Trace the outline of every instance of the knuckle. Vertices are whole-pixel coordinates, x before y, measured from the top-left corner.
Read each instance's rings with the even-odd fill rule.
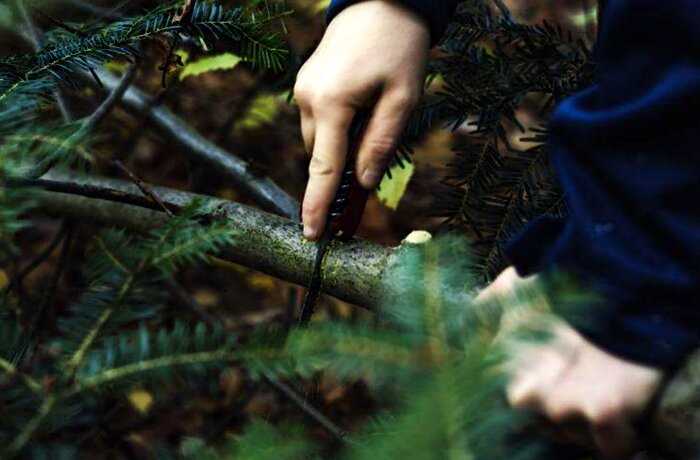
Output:
[[[312,108],[314,112],[321,114],[332,119],[337,113],[338,108],[352,106],[355,92],[334,81],[320,82],[316,80],[309,84],[305,81],[297,82],[295,86],[295,94],[299,93],[303,103]]]
[[[370,139],[367,142],[367,153],[371,160],[382,162],[389,160],[393,155],[395,148],[395,142],[391,139],[384,137],[380,137],[376,138]]]
[[[310,90],[310,86],[301,80],[297,80],[293,89],[294,97],[299,103],[308,103],[311,99],[312,95]]]
[[[321,109],[330,108],[342,104],[346,97],[343,89],[333,85],[329,85],[320,87],[314,91],[311,100],[313,106]]]
[[[396,106],[400,108],[406,108],[410,109],[416,106],[419,100],[419,96],[416,92],[406,88],[407,89],[403,89],[395,91],[391,97],[392,103]]]
[[[309,166],[309,175],[316,177],[329,177],[334,175],[338,173],[337,169],[329,162],[323,158],[318,156],[313,156],[310,161]]]
[[[528,386],[518,384],[516,385],[510,385],[506,391],[506,398],[509,405],[514,409],[520,410],[528,408],[532,406],[536,398],[535,392]]]
[[[294,88],[293,93],[295,98],[297,102],[302,103],[309,101],[310,97],[308,90],[303,84],[297,83]]]
[[[615,424],[622,416],[624,412],[624,407],[619,401],[613,401],[597,405],[592,408],[587,415],[587,418],[590,424],[595,427],[600,428],[606,427]]]
[[[574,418],[581,411],[575,406],[561,401],[551,400],[545,407],[545,416],[551,421],[557,424],[562,423]]]

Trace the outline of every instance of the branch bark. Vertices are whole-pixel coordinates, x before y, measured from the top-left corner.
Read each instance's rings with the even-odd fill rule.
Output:
[[[186,154],[194,160],[200,161],[206,164],[219,174],[228,178],[241,190],[250,196],[266,209],[295,220],[299,218],[299,203],[270,179],[255,174],[247,162],[233,154],[219,147],[199,134],[167,108],[152,104],[150,98],[138,89],[131,87],[126,90],[121,101],[129,109],[145,114],[162,132],[181,146]],[[119,79],[107,71],[102,70],[97,72],[105,87],[112,90],[119,85]]]
[[[222,258],[297,284],[306,285],[311,275],[317,246],[304,240],[299,223],[240,204],[210,197],[159,187],[150,187],[165,207],[175,211],[197,199],[201,200],[212,212],[212,218],[230,220],[242,234],[223,254]],[[124,227],[135,231],[144,232],[162,224],[168,217],[158,204],[143,196],[136,185],[120,180],[81,176],[52,171],[41,179],[32,181],[16,181],[14,185],[32,186],[45,190],[35,193],[39,209],[56,216],[68,216],[95,221],[102,224]],[[377,306],[380,300],[382,273],[395,259],[395,251],[372,243],[357,240],[347,243],[334,243],[324,261],[322,289],[329,294],[346,301],[369,308]]]
[[[298,223],[239,204],[218,199],[160,187],[152,188],[164,205],[173,210],[179,209],[196,199],[202,200],[212,219],[229,219],[242,233],[223,253],[222,258],[297,284],[305,284],[310,276],[317,246],[304,240]],[[65,173],[51,172],[44,179],[23,183],[43,189],[35,194],[39,209],[51,215],[91,220],[103,224],[128,228],[135,231],[144,232],[164,223],[168,217],[158,204],[143,196],[134,184],[118,180],[69,175]],[[381,283],[384,273],[397,263],[399,251],[363,241],[355,240],[348,243],[334,243],[324,260],[322,288],[325,292],[343,300],[369,308],[378,307],[387,286]],[[684,458],[693,458],[700,450],[700,351],[690,358],[684,367],[674,376],[665,389],[651,418],[652,435],[665,450]],[[462,294],[445,292],[442,295],[457,296]]]

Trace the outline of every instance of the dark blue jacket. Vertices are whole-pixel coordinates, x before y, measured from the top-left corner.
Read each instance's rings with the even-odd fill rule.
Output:
[[[570,204],[570,216],[563,221],[544,218],[534,221],[510,246],[507,252],[519,271],[524,274],[556,268],[571,272],[603,294],[606,303],[583,333],[601,346],[629,360],[669,368],[679,365],[688,352],[700,345],[700,9],[697,0],[608,0],[596,55],[598,66],[597,84],[562,102],[551,119],[551,149],[553,162]],[[457,1],[402,0],[429,21],[434,41],[441,35]],[[334,0],[329,13],[330,18],[353,0]]]

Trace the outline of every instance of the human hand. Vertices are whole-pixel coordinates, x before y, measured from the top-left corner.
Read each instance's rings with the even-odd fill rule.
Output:
[[[374,107],[358,152],[356,170],[359,183],[369,190],[378,185],[391,158],[412,110],[419,100],[422,91],[430,41],[428,25],[414,13],[399,4],[389,0],[365,0],[350,6],[337,15],[329,25],[321,43],[299,73],[294,91],[301,113],[301,128],[306,148],[312,155],[309,170],[310,175],[302,208],[305,237],[314,241],[321,236],[329,208],[340,182],[346,159],[348,130],[356,112],[363,107]]]
[[[544,342],[526,341],[507,331],[501,331],[499,338],[506,346],[510,358],[506,365],[511,380],[506,390],[508,402],[513,408],[532,411],[543,416],[554,425],[562,440],[582,445],[593,445],[607,458],[627,458],[640,448],[640,440],[634,428],[635,422],[643,413],[659,388],[663,376],[660,370],[632,363],[611,355],[590,342],[565,322],[550,315],[535,313],[530,315],[518,314],[516,319],[506,317],[504,327],[510,331],[536,323],[536,327],[547,331],[551,336]],[[481,294],[482,300],[497,297],[503,299],[518,286],[531,281],[518,277],[513,269],[509,269]]]

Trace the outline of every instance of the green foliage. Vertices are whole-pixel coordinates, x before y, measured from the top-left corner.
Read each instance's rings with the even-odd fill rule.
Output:
[[[59,163],[72,164],[76,159],[89,162],[93,159],[83,146],[90,133],[83,131],[81,123],[44,122],[50,107],[49,97],[59,84],[77,85],[89,72],[107,62],[121,59],[134,60],[140,57],[139,43],[145,40],[156,39],[165,40],[174,48],[184,35],[195,38],[205,47],[225,40],[232,51],[254,65],[266,69],[280,70],[285,62],[287,51],[277,33],[271,30],[270,23],[286,13],[271,9],[262,14],[241,7],[228,9],[215,2],[196,1],[191,16],[184,22],[177,21],[178,4],[165,5],[138,16],[106,24],[98,23],[83,27],[73,26],[48,33],[45,46],[35,54],[17,55],[0,59],[0,164],[0,178],[4,180],[38,176]],[[14,253],[10,238],[23,226],[19,216],[28,210],[32,193],[26,190],[5,188],[0,194],[0,259],[5,260]],[[180,241],[169,242],[180,247],[171,248],[174,252],[165,254],[161,264],[164,270],[172,270],[177,263],[188,260],[196,249],[192,245],[207,244],[196,239],[190,243],[186,243],[187,234],[183,233]],[[215,239],[208,243],[216,244],[221,235],[207,234]],[[10,14],[8,9],[1,14]]]
[[[454,128],[463,127],[468,133],[456,148],[456,157],[445,180],[448,190],[438,193],[434,215],[445,219],[445,229],[462,232],[474,241],[475,264],[486,279],[490,279],[504,268],[503,245],[530,220],[541,215],[563,215],[566,211],[565,200],[550,170],[548,151],[546,147],[547,131],[539,126],[545,122],[557,102],[592,83],[594,67],[589,45],[559,27],[546,23],[532,26],[518,23],[499,1],[480,0],[463,2],[441,45],[444,54],[430,64],[431,79],[440,76],[443,86],[415,115],[409,126],[407,139],[414,138],[427,127],[442,123]],[[518,150],[511,143],[517,135],[532,143],[532,148]],[[526,113],[538,121],[536,126],[529,127],[519,120]]]
[[[133,382],[141,387],[150,381],[158,383],[173,381],[179,371],[190,377],[205,373],[212,366],[220,366],[232,360],[238,354],[233,350],[237,340],[220,328],[212,330],[200,322],[193,329],[178,321],[171,330],[160,329],[157,333],[151,333],[143,324],[136,333],[109,337],[103,343],[101,348],[92,351],[76,374],[79,387],[76,391],[87,389],[98,390],[123,387],[125,383]]]
[[[483,315],[483,308],[470,302],[475,280],[471,273],[469,250],[463,239],[444,237],[424,245],[409,245],[402,247],[399,261],[385,280],[400,291],[395,297],[387,298],[380,312],[381,321],[373,324],[361,323],[353,325],[336,322],[313,323],[308,329],[293,331],[287,340],[284,351],[263,352],[253,344],[271,343],[262,337],[249,344],[254,350],[251,355],[270,363],[269,358],[294,362],[296,373],[305,376],[312,372],[323,372],[345,380],[363,379],[371,384],[387,404],[387,410],[350,437],[333,457],[351,460],[408,458],[415,459],[536,459],[542,448],[536,440],[525,440],[514,435],[523,429],[525,421],[507,408],[503,399],[502,353],[492,342],[497,312]],[[300,459],[317,458],[307,437],[299,428],[272,426],[262,422],[252,422],[242,436],[234,437],[216,448],[199,439],[187,439],[180,448],[184,458],[224,459]],[[537,287],[519,294],[523,305],[541,292]],[[278,369],[278,373],[291,377],[293,369]],[[453,298],[446,298],[443,292],[457,292]]]
[[[236,233],[224,222],[200,223],[202,207],[196,202],[145,237],[137,237],[118,230],[108,230],[96,236],[86,272],[89,281],[87,289],[60,320],[59,328],[62,333],[51,345],[51,353],[45,357],[45,343],[27,343],[15,319],[9,314],[0,318],[0,326],[4,339],[0,357],[0,374],[4,378],[22,376],[3,398],[7,408],[0,437],[15,432],[16,437],[6,439],[6,455],[12,456],[22,452],[29,440],[42,430],[69,430],[78,413],[77,408],[90,404],[84,393],[119,391],[132,383],[143,386],[149,382],[172,382],[179,371],[189,378],[205,374],[207,370],[253,354],[252,350],[240,347],[234,351],[235,338],[220,329],[212,330],[201,324],[191,328],[177,322],[170,330],[162,329],[153,334],[143,321],[156,317],[165,301],[159,291],[164,277],[169,277],[176,268],[202,260],[232,241]],[[53,388],[44,395],[39,381],[43,378],[54,381]],[[39,374],[26,364],[45,359]],[[122,332],[122,327],[129,324],[141,324],[135,333]]]
[[[274,427],[261,420],[256,420],[250,423],[244,435],[228,440],[223,447],[217,448],[207,445],[205,441],[199,438],[189,438],[184,441],[180,450],[186,460],[210,460],[227,459],[248,460],[294,460],[316,458],[313,454],[314,448],[297,427]]]
[[[235,458],[243,460],[293,460],[303,458],[312,458],[314,449],[298,428],[288,427],[276,428],[262,421],[254,421],[249,426],[245,434],[233,443],[230,458]]]
[[[390,409],[349,441],[339,458],[359,459],[527,459],[534,458],[539,450],[535,442],[516,441],[511,435],[521,426],[522,421],[506,408],[502,400],[503,376],[498,370],[502,354],[491,343],[495,320],[470,301],[475,281],[471,273],[469,250],[463,240],[451,236],[423,245],[405,245],[395,269],[387,275],[387,281],[401,293],[385,301],[379,325],[326,323],[312,325],[309,329],[294,331],[288,339],[287,350],[304,372],[310,368],[329,373],[343,379],[366,379],[379,391],[384,401],[390,401]],[[270,449],[272,440],[267,436],[251,435],[246,441],[255,440],[259,449]],[[287,440],[279,434],[274,448],[285,448]],[[462,293],[447,299],[444,292]]]
[[[49,43],[36,54],[9,57],[0,61],[0,126],[11,120],[10,115],[21,107],[29,111],[28,101],[20,105],[20,101],[44,95],[57,83],[75,84],[81,71],[88,72],[108,61],[116,59],[133,59],[141,55],[136,45],[144,40],[162,37],[175,43],[180,40],[180,35],[192,36],[205,44],[228,39],[234,52],[255,65],[275,70],[282,70],[287,52],[276,33],[268,30],[269,23],[278,16],[262,16],[247,12],[242,8],[226,9],[214,2],[196,1],[191,15],[187,21],[179,21],[177,17],[177,5],[163,6],[143,15],[109,24],[93,26],[77,32],[64,31],[51,35]]]

